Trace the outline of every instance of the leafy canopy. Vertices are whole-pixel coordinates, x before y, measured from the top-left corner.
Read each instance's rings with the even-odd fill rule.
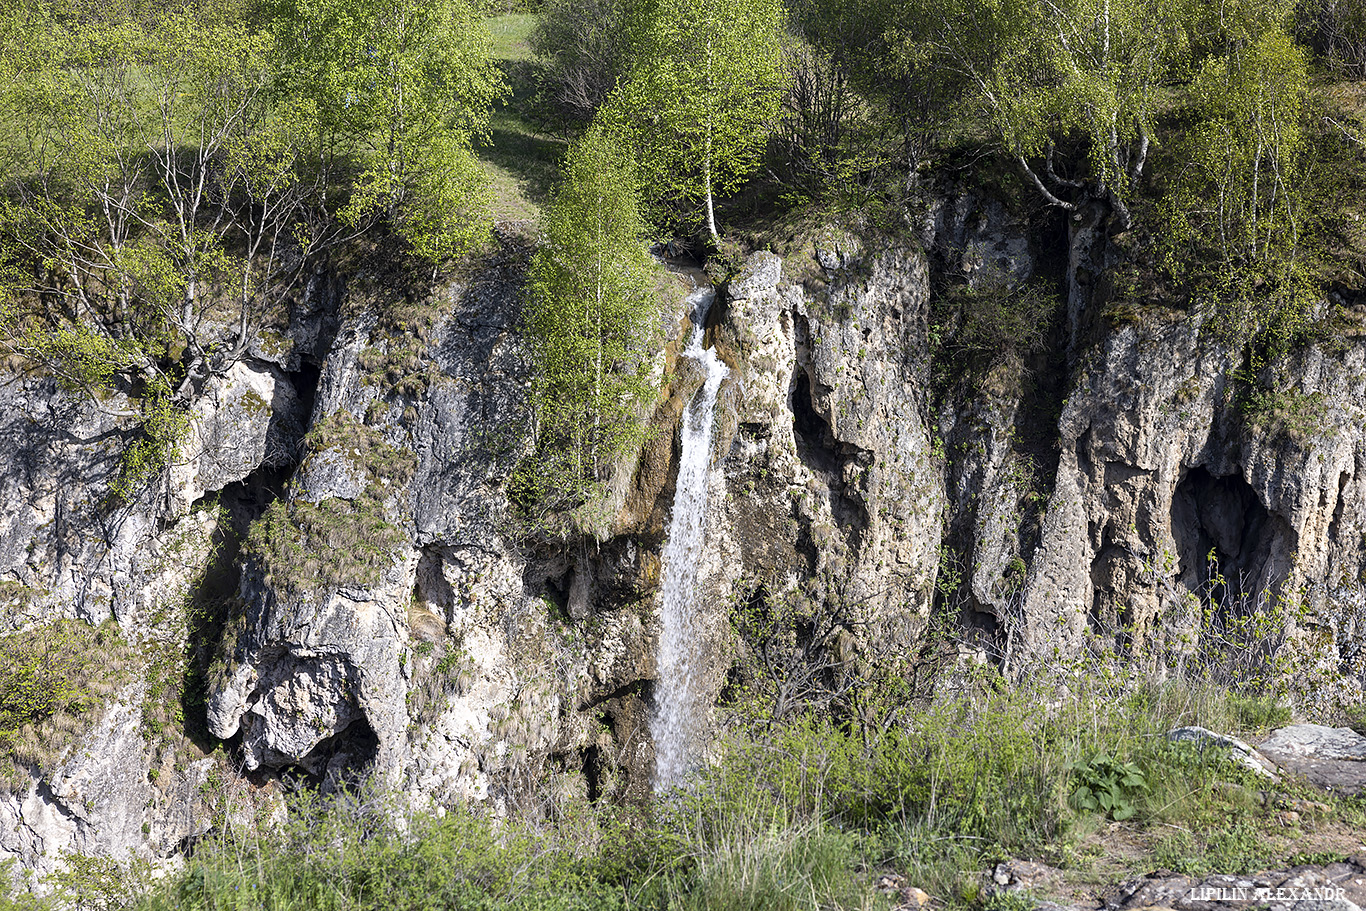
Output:
[[[0,343],[101,402],[110,387],[128,393],[144,438],[130,449],[118,490],[126,493],[175,455],[186,412],[214,376],[223,374],[252,347],[264,327],[282,328],[304,282],[342,243],[382,222],[394,229],[417,256],[434,264],[469,251],[490,229],[482,176],[470,148],[503,88],[479,14],[463,0],[271,0],[259,6],[238,0],[204,0],[186,5],[126,0],[108,7],[74,0],[62,3],[21,2],[0,13],[0,315]]]
[[[731,192],[758,168],[768,129],[777,112],[784,77],[782,61],[784,11],[780,0],[661,0],[651,8],[631,50],[631,70],[602,120],[621,132],[640,157],[643,184],[655,202],[684,206],[704,203],[707,228],[714,241],[717,236],[713,196]]]
[[[653,264],[644,245],[646,226],[637,206],[634,171],[605,132],[592,129],[569,153],[562,182],[543,221],[543,239],[531,262],[526,320],[537,370],[535,397],[539,419],[535,475],[524,474],[522,481],[531,485],[530,498],[572,505],[586,497],[615,459],[643,439],[644,420],[657,388],[649,366],[652,344],[658,332],[659,311]]]
[[[339,214],[346,223],[359,227],[378,214],[387,216],[420,256],[436,261],[466,252],[488,232],[491,222],[471,144],[486,129],[491,105],[507,90],[493,58],[490,38],[475,7],[464,0],[273,0],[270,8],[283,62],[281,90],[286,96],[306,99],[317,115],[318,157],[324,167],[354,167],[350,198]]]
[[[1188,65],[1193,17],[1187,0],[927,0],[892,13],[887,35],[894,61],[904,71],[928,70],[957,87],[968,104],[965,112],[981,117],[1000,146],[1020,163],[1031,183],[1052,204],[1075,209],[1081,193],[1107,198],[1127,222],[1131,187],[1143,171],[1162,84]],[[1080,140],[1082,157],[1069,172],[1055,166],[1054,148],[1070,140]]]

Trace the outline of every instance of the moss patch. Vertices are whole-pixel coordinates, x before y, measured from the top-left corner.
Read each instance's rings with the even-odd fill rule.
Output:
[[[274,502],[248,532],[247,551],[260,562],[270,583],[295,595],[350,586],[371,586],[378,583],[396,553],[408,542],[405,533],[391,521],[385,499],[405,488],[416,468],[416,455],[387,443],[380,432],[344,412],[337,412],[320,422],[304,439],[314,454],[331,451],[344,455],[366,479],[366,489],[355,499],[325,498],[315,503],[301,498]]]

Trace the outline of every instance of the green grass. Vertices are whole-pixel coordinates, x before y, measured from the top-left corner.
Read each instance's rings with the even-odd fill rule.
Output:
[[[536,19],[532,14],[515,13],[491,17],[487,22],[494,44],[494,52],[510,88],[510,94],[491,117],[488,140],[478,147],[477,152],[489,180],[493,196],[493,214],[498,221],[533,221],[539,217],[559,176],[559,166],[568,144],[563,139],[548,134],[539,112],[540,64],[535,61],[527,40]]]
[[[1216,688],[1093,666],[1011,687],[990,669],[968,670],[952,693],[907,690],[898,674],[874,675],[842,711],[807,709],[780,719],[763,710],[763,687],[751,689],[758,704],[726,710],[727,732],[717,747],[722,759],[693,788],[643,806],[615,808],[545,791],[537,799],[509,804],[536,807],[534,815],[495,819],[459,806],[439,818],[406,808],[402,798],[366,791],[320,798],[297,792],[286,825],[222,827],[198,848],[182,871],[160,882],[104,867],[60,883],[77,903],[85,890],[125,889],[142,911],[270,909],[561,909],[565,911],[759,909],[790,911],[889,908],[873,885],[886,873],[931,893],[940,908],[991,911],[1002,906],[983,886],[982,874],[1007,856],[1039,860],[1064,867],[1070,883],[1101,884],[1105,875],[1126,878],[1158,866],[1200,875],[1289,867],[1319,825],[1359,828],[1360,814],[1351,803],[1320,794],[1294,830],[1284,829],[1277,808],[1306,802],[1301,786],[1268,783],[1214,751],[1166,741],[1165,731],[1186,723],[1228,724],[1247,704]],[[1134,765],[1148,784],[1125,794],[1135,811],[1122,828],[1143,845],[1143,856],[1119,864],[1103,842],[1113,831],[1112,812],[1078,806],[1073,796],[1084,773],[1113,761]]]
[[[77,620],[57,620],[30,627],[24,631],[0,637],[0,793],[30,784],[32,773],[46,774],[99,718],[99,710],[108,704],[120,688],[135,679],[139,657],[111,620],[98,628]]]
[[[494,16],[486,21],[493,40],[493,51],[496,58],[506,61],[528,60],[533,57],[529,42],[529,37],[536,23],[537,15],[528,13],[514,13]]]

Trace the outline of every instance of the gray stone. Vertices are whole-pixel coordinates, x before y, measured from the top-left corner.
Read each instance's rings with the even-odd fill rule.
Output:
[[[1349,795],[1359,794],[1366,790],[1366,739],[1347,728],[1333,728],[1312,724],[1301,724],[1279,729],[1259,746],[1260,750],[1284,769],[1303,775],[1310,783],[1327,790]]]
[[[1216,733],[1199,726],[1187,726],[1169,731],[1167,737],[1170,741],[1195,743],[1202,747],[1209,746],[1228,750],[1232,759],[1259,774],[1274,780],[1277,776],[1275,765],[1245,742],[1230,736]]]
[[[1260,745],[1263,751],[1288,756],[1300,756],[1331,760],[1366,762],[1366,738],[1348,728],[1332,728],[1315,724],[1298,724],[1278,729]]]
[[[782,270],[782,260],[773,253],[761,251],[750,256],[739,274],[728,282],[726,293],[731,300],[745,300],[775,289],[781,280]]]

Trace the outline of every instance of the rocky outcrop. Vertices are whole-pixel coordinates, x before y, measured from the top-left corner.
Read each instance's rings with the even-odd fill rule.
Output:
[[[508,479],[529,445],[528,369],[518,327],[518,298],[527,249],[511,242],[469,283],[446,288],[426,303],[436,317],[420,356],[430,369],[421,389],[399,389],[366,364],[383,361],[408,340],[387,334],[366,314],[345,325],[322,369],[308,451],[289,489],[286,511],[315,506],[388,528],[371,577],[296,579],[261,554],[243,590],[249,607],[235,629],[209,703],[210,730],[220,738],[240,736],[248,768],[301,768],[325,778],[365,770],[439,802],[493,799],[503,807],[529,793],[526,783],[560,775],[569,794],[648,787],[649,752],[644,722],[645,686],[651,674],[649,616],[641,609],[641,591],[657,574],[657,562],[631,538],[579,542],[571,552],[525,540],[509,503]],[[338,531],[347,545],[331,555],[331,572],[363,545]]]
[[[44,780],[32,783],[26,791],[9,794],[0,799],[0,851],[36,872],[51,872],[62,853],[98,854],[124,860],[138,855],[143,849],[142,823],[152,795],[147,780],[147,745],[141,731],[141,716],[137,699],[140,694],[134,693],[134,699],[115,703],[73,753]]]
[[[1348,728],[1334,728],[1311,724],[1300,724],[1278,729],[1259,746],[1259,750],[1284,770],[1304,777],[1316,787],[1353,797],[1366,789],[1366,738]]]
[[[714,604],[728,605],[762,590],[765,599],[800,598],[839,618],[839,624],[865,650],[914,642],[927,621],[931,607],[943,509],[942,466],[934,453],[928,424],[926,310],[929,290],[926,259],[914,246],[895,247],[879,254],[846,247],[822,254],[824,277],[809,286],[781,281],[781,263],[771,254],[757,254],[725,291],[725,306],[715,331],[718,349],[735,367],[722,391],[717,448],[721,460],[712,502]]]
[[[700,587],[704,690],[719,698],[747,645],[735,632],[747,612],[791,620],[803,655],[833,670],[917,653],[933,619],[1013,674],[1095,652],[1222,673],[1290,673],[1318,693],[1359,694],[1362,654],[1366,346],[1308,347],[1257,375],[1200,315],[1147,304],[1112,320],[1059,307],[1040,351],[945,372],[934,303],[947,286],[1013,290],[1048,277],[1031,222],[993,201],[961,193],[930,207],[917,242],[825,232],[802,259],[759,252],[721,289],[706,325],[707,340],[731,369],[719,393]],[[653,760],[650,736],[662,546],[679,458],[676,425],[701,381],[677,353],[690,330],[681,287],[655,364],[664,387],[639,456],[618,466],[603,502],[572,536],[539,534],[518,516],[510,479],[530,446],[529,369],[517,307],[528,248],[511,238],[458,284],[419,291],[375,280],[370,291],[316,290],[297,325],[213,382],[196,405],[184,458],[149,497],[116,509],[104,504],[131,423],[118,396],[93,404],[27,375],[0,387],[4,432],[23,443],[0,477],[0,588],[9,630],[56,615],[118,620],[135,639],[183,647],[189,624],[173,615],[219,550],[228,521],[252,529],[207,697],[207,729],[257,781],[288,769],[327,782],[371,772],[422,800],[487,800],[504,809],[548,795],[631,800],[648,790]],[[198,833],[188,797],[205,771],[184,762],[146,788],[156,748],[132,732],[137,699],[102,712],[82,748],[0,803],[0,847],[32,867],[56,850],[168,852]],[[114,770],[137,781],[115,797]],[[224,510],[197,509],[216,491]]]
[[[198,645],[186,639],[201,632],[203,606],[192,603],[224,542],[227,511],[205,502],[206,495],[248,485],[258,471],[291,463],[307,418],[305,404],[311,389],[298,389],[299,373],[286,373],[279,363],[252,358],[211,379],[189,414],[188,432],[174,461],[156,482],[125,497],[111,496],[127,448],[135,442],[138,416],[130,400],[117,392],[95,398],[66,390],[33,373],[8,373],[0,383],[0,430],[13,448],[0,473],[0,633],[22,641],[32,626],[72,617],[94,624],[117,621],[122,649],[117,655],[91,654],[79,660],[110,663],[97,673],[111,682],[132,678],[111,700],[64,720],[52,734],[63,740],[16,770],[0,800],[0,858],[19,861],[13,872],[41,891],[40,875],[58,868],[64,854],[96,855],[119,863],[170,857],[208,825],[200,787],[225,758],[210,758],[179,729],[161,732],[163,703],[179,699],[185,653]]]
[[[137,413],[127,398],[116,394],[97,400],[59,389],[53,381],[16,373],[0,382],[0,412],[5,438],[14,442],[13,457],[0,477],[0,590],[4,600],[0,622],[13,630],[29,620],[66,616],[98,623],[114,615],[124,621],[155,596],[163,568],[178,571],[192,562],[182,559],[172,568],[165,566],[166,542],[176,537],[173,527],[204,495],[245,479],[260,467],[288,463],[303,427],[299,392],[279,367],[243,361],[212,382],[193,408],[187,436],[166,477],[124,503],[111,497],[111,486],[119,476],[123,452],[134,441]]]
[[[1257,643],[1247,637],[1285,634],[1293,643],[1283,651],[1299,676],[1313,675],[1322,700],[1324,686],[1341,687],[1343,699],[1359,692],[1363,668],[1360,650],[1363,490],[1359,478],[1366,445],[1361,433],[1366,351],[1355,345],[1336,358],[1313,346],[1274,368],[1275,401],[1252,421],[1236,377],[1242,361],[1196,318],[1157,311],[1141,324],[1123,326],[1105,338],[1082,363],[1059,421],[1059,464],[1037,554],[1031,565],[1020,614],[1020,636],[1035,653],[1053,645],[1074,653],[1090,634],[1115,645],[1150,643],[1167,651],[1220,652],[1232,673],[1258,673]],[[1270,626],[1255,631],[1201,626],[1201,607],[1217,602],[1224,617],[1264,615]],[[1293,425],[1281,411],[1303,412]]]

